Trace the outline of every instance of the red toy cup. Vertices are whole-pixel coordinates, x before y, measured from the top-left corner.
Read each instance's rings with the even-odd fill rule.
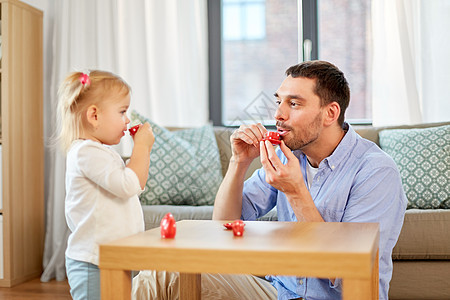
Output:
[[[227,230],[231,230],[232,228],[232,222],[226,222],[228,223],[224,223],[223,225]]]
[[[133,136],[135,135],[139,128],[141,124],[137,124],[139,125],[136,125],[130,128],[129,131],[130,135]]]
[[[278,132],[268,131],[264,136],[263,141],[268,141],[275,145],[277,145],[281,144],[281,138],[279,133]]]
[[[243,236],[244,232],[245,223],[241,220],[237,220],[232,223],[232,228],[234,236]]]

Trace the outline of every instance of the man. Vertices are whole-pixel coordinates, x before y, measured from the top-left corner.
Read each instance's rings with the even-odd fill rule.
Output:
[[[281,145],[276,150],[269,141],[261,141],[266,130],[261,124],[243,125],[231,135],[232,155],[227,173],[220,187],[215,201],[213,219],[220,220],[240,219],[253,220],[265,214],[276,206],[279,221],[308,222],[375,222],[380,224],[380,253],[379,267],[380,299],[387,299],[392,270],[392,250],[396,243],[402,226],[407,201],[403,190],[399,173],[393,160],[375,144],[360,137],[351,126],[344,122],[345,111],[349,104],[350,94],[348,84],[342,72],[332,64],[322,61],[303,62],[287,69],[285,79],[275,94],[278,107],[275,115],[277,130],[282,137]],[[278,292],[278,299],[341,299],[341,279],[304,278],[281,276],[266,276]],[[244,182],[244,176],[251,162],[259,156],[263,166]]]

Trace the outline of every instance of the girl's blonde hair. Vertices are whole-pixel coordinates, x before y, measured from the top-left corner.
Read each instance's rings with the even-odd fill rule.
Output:
[[[93,70],[86,74],[81,72],[71,72],[61,84],[58,91],[58,106],[57,110],[58,128],[56,140],[61,146],[64,151],[68,151],[72,142],[80,137],[85,127],[83,118],[89,106],[104,104],[104,101],[112,98],[107,96],[112,94],[127,96],[131,91],[130,87],[123,79],[116,75],[109,72],[97,70]]]

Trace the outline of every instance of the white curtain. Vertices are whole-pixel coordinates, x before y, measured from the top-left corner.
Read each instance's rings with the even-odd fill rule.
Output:
[[[30,4],[44,10],[44,36],[46,40],[44,52],[44,84],[45,138],[47,145],[55,129],[57,93],[58,86],[68,72],[92,69],[108,70],[123,77],[132,87],[131,109],[135,109],[163,126],[200,126],[208,123],[208,74],[207,9],[206,0],[173,0],[155,1],[135,0],[131,1],[119,0],[69,0],[63,1],[41,0],[26,0]],[[46,145],[46,232],[44,262],[44,272],[41,277],[42,281],[65,279],[64,253],[69,233],[64,216],[64,200],[65,194],[64,183],[65,161],[64,155]],[[129,140],[121,144],[117,149],[127,155]]]
[[[450,67],[450,36],[448,32],[450,25],[450,0],[373,0],[372,5],[373,53],[372,93],[373,107],[373,122],[374,126],[408,124],[414,124],[424,122],[450,121],[450,88],[448,71]]]

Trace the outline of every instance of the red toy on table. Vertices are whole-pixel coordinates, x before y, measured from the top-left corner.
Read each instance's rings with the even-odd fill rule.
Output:
[[[232,228],[234,236],[243,236],[245,224],[242,220],[236,220],[236,221],[223,224],[226,229],[231,230]]]
[[[161,237],[164,238],[175,238],[176,232],[176,222],[172,214],[171,213],[167,213],[163,218],[161,221],[160,225],[161,229]]]

